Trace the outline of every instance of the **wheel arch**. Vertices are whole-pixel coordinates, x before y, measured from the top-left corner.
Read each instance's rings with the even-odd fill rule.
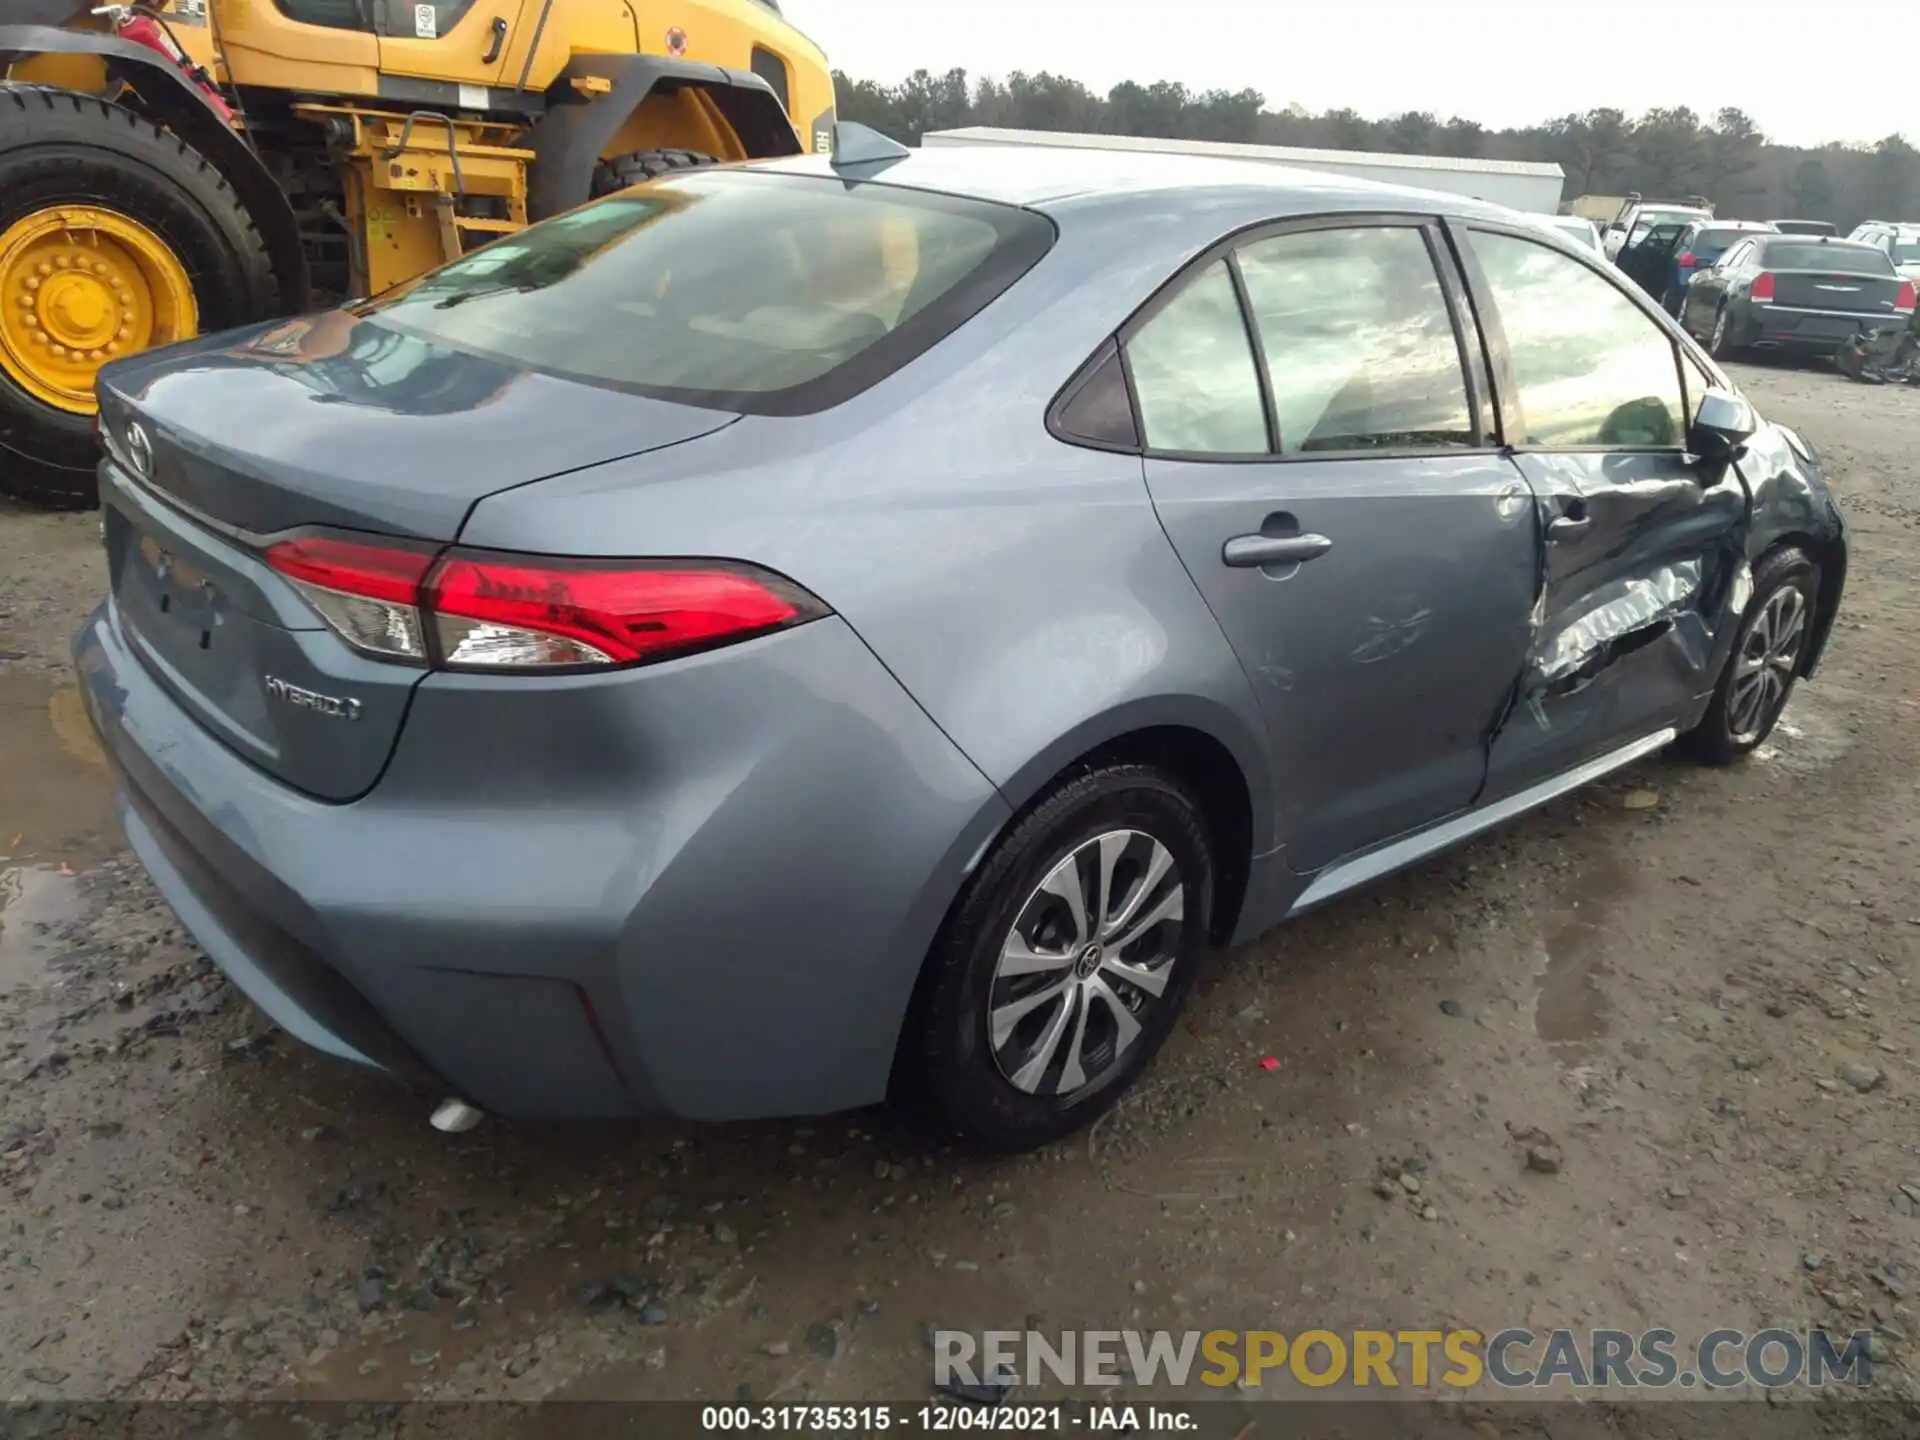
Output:
[[[535,153],[528,177],[528,218],[537,221],[584,203],[590,198],[592,172],[615,138],[651,96],[692,89],[709,98],[750,159],[802,153],[800,141],[772,88],[758,75],[714,65],[647,55],[586,54],[575,56],[548,92],[549,109],[527,132],[523,145]],[[677,146],[669,137],[660,146]]]
[[[988,848],[1063,781],[1077,771],[1105,764],[1129,762],[1153,765],[1188,785],[1203,808],[1215,847],[1216,895],[1209,929],[1218,942],[1232,935],[1245,899],[1253,857],[1272,849],[1272,785],[1261,758],[1259,743],[1229,711],[1190,696],[1137,700],[1085,721],[1037,754],[998,787],[1012,815],[968,867],[969,877]]]
[[[110,77],[125,81],[137,93],[149,119],[168,130],[211,162],[230,186],[258,228],[273,265],[282,314],[305,310],[309,303],[308,272],[294,212],[283,191],[255,153],[172,64],[146,47],[106,34],[40,25],[0,25],[0,70],[22,59],[51,54],[88,55],[101,59]]]

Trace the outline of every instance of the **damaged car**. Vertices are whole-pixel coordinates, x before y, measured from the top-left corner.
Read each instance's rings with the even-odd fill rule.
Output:
[[[1088,1123],[1123,1095],[1167,1037],[1206,957],[1669,746],[1718,764],[1752,753],[1821,658],[1847,574],[1846,526],[1808,444],[1762,417],[1659,307],[1604,261],[1481,202],[1254,164],[1091,151],[902,150],[873,137],[836,155],[674,173],[508,237],[390,294],[328,314],[132,357],[103,371],[101,488],[111,590],[75,641],[87,707],[117,770],[129,842],[203,950],[277,1023],[322,1052],[426,1086],[443,1129],[491,1112],[531,1119],[670,1114],[712,1120],[846,1110],[911,1088],[989,1145],[1033,1147]]]

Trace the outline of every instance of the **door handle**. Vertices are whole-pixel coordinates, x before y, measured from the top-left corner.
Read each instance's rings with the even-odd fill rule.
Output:
[[[509,26],[506,18],[497,16],[492,20],[490,42],[481,62],[484,65],[491,65],[499,59],[509,30]]]
[[[1223,546],[1222,559],[1230,567],[1247,568],[1304,563],[1326,554],[1332,547],[1332,541],[1323,535],[1307,533],[1288,536],[1242,535],[1227,540]]]
[[[1550,542],[1574,539],[1585,533],[1592,524],[1592,515],[1572,516],[1563,515],[1552,520],[1547,527],[1547,537]]]

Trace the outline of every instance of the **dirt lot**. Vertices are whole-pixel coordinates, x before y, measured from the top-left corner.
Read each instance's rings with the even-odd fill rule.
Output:
[[[1547,1326],[1878,1327],[1894,1386],[1920,1363],[1920,930],[1920,724],[1920,528],[1920,392],[1856,388],[1828,373],[1743,370],[1759,403],[1821,446],[1855,526],[1854,578],[1827,666],[1752,764],[1719,772],[1654,760],[1457,853],[1218,959],[1204,993],[1137,1095],[1090,1136],[1017,1161],[970,1158],[893,1113],[734,1127],[482,1128],[452,1139],[432,1133],[417,1099],[311,1058],[271,1031],[196,953],[120,847],[105,774],[65,670],[65,636],[102,587],[96,519],[0,512],[0,1397],[916,1397],[927,1390],[927,1328]],[[1548,1132],[1564,1157],[1558,1174],[1530,1171],[1514,1132]]]

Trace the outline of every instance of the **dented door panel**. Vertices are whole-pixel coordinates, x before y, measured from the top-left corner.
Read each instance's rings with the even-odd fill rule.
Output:
[[[1471,805],[1485,779],[1488,738],[1504,709],[1529,643],[1529,614],[1536,590],[1537,547],[1532,500],[1512,461],[1494,452],[1447,455],[1227,464],[1148,458],[1145,476],[1162,523],[1237,654],[1258,695],[1276,759],[1277,816],[1291,869],[1307,871]],[[1331,547],[1308,563],[1264,569],[1223,564],[1223,546],[1234,537],[1296,533],[1321,535]]]
[[[1541,587],[1536,599],[1527,658],[1511,710],[1490,749],[1487,797],[1496,799],[1664,725],[1687,723],[1715,682],[1730,615],[1736,613],[1747,568],[1748,500],[1737,475],[1705,476],[1691,459],[1676,452],[1520,453],[1514,460],[1533,488],[1539,518]]]

